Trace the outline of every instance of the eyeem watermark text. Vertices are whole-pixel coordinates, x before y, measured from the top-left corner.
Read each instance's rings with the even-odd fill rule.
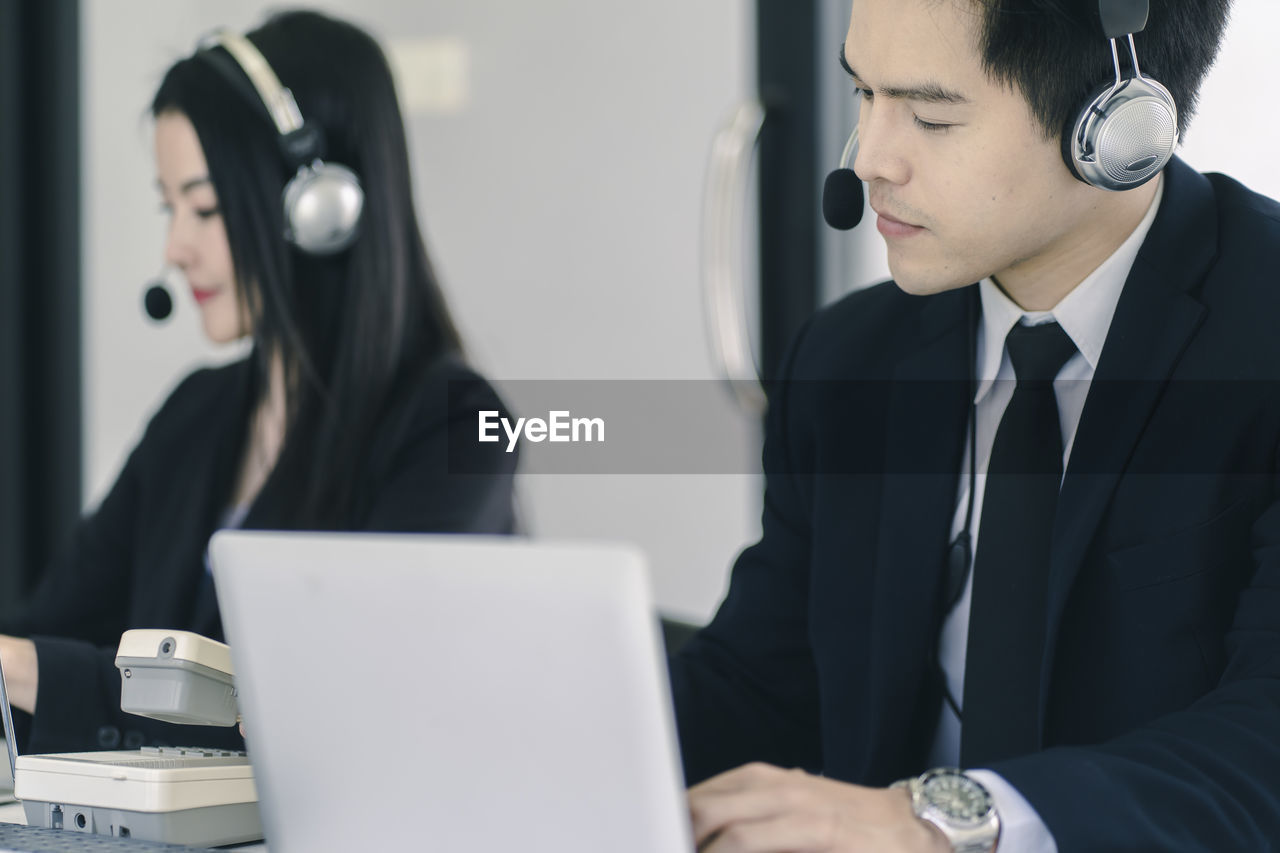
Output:
[[[558,443],[565,442],[604,443],[604,426],[603,418],[574,418],[569,411],[550,411],[546,420],[539,418],[517,418],[513,424],[508,418],[502,417],[498,411],[478,411],[478,441],[489,443],[500,441],[499,427],[507,436],[506,452],[513,452],[520,438],[536,443],[547,441]]]

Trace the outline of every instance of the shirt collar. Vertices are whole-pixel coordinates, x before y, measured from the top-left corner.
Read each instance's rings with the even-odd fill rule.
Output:
[[[1162,175],[1153,199],[1144,217],[1127,239],[1105,260],[1049,311],[1026,312],[1011,300],[989,276],[978,284],[982,310],[983,342],[977,357],[979,384],[974,402],[983,398],[997,377],[1004,355],[1004,341],[1009,331],[1019,322],[1032,325],[1053,321],[1058,322],[1071,339],[1092,370],[1096,369],[1115,310],[1129,272],[1154,221],[1163,196],[1164,188]]]

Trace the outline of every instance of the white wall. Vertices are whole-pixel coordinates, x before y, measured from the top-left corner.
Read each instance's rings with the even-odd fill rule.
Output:
[[[1253,189],[1273,198],[1280,198],[1280,164],[1276,142],[1280,137],[1280,116],[1270,82],[1280,71],[1276,50],[1276,38],[1280,33],[1280,4],[1273,0],[1234,0],[1231,21],[1216,64],[1201,90],[1199,106],[1184,139],[1180,156],[1200,171],[1217,171],[1229,174]]]

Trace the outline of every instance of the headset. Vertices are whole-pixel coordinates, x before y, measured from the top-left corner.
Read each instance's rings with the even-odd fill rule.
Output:
[[[1164,85],[1141,72],[1133,36],[1146,27],[1150,0],[1098,0],[1098,10],[1102,30],[1110,45],[1116,77],[1093,91],[1075,117],[1067,124],[1062,137],[1062,157],[1073,176],[1090,186],[1109,191],[1122,191],[1139,187],[1160,172],[1172,157],[1179,142],[1177,105]],[[863,196],[860,182],[850,166],[858,157],[858,129],[856,124],[843,150],[838,169],[828,175],[823,190],[823,215],[830,227],[848,231],[862,220]],[[1123,76],[1116,39],[1126,38],[1132,67],[1132,76]]]
[[[1072,173],[1086,184],[1106,190],[1120,191],[1138,187],[1154,177],[1170,160],[1179,142],[1177,107],[1172,96],[1162,84],[1141,72],[1133,36],[1145,28],[1149,9],[1149,0],[1099,0],[1099,13],[1103,31],[1109,42],[1115,71],[1114,81],[1101,86],[1091,95],[1063,138],[1063,157]],[[1127,78],[1122,75],[1116,41],[1120,36],[1127,40],[1133,75]]]
[[[850,230],[860,223],[864,212],[864,196],[861,182],[850,166],[856,159],[859,146],[859,129],[856,123],[843,150],[837,169],[828,174],[824,184],[822,203],[823,216],[828,225],[839,230]]]
[[[364,194],[358,176],[348,167],[323,161],[325,142],[322,129],[316,123],[304,121],[291,91],[283,86],[265,58],[247,37],[227,30],[220,30],[202,40],[198,54],[206,58],[241,91],[245,91],[244,79],[253,85],[249,98],[264,107],[277,132],[280,150],[287,164],[298,171],[284,187],[282,195],[286,240],[305,253],[317,256],[333,255],[349,247],[357,238],[364,201]]]

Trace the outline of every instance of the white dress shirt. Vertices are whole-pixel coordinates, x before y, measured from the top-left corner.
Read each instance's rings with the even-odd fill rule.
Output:
[[[1009,299],[990,277],[979,284],[982,313],[976,340],[976,474],[973,519],[969,530],[972,552],[976,556],[988,464],[997,428],[1014,390],[1015,376],[1004,340],[1014,325],[1058,322],[1078,348],[1053,380],[1064,447],[1063,468],[1065,472],[1084,404],[1126,277],[1155,218],[1163,193],[1163,178],[1143,220],[1122,245],[1050,311],[1026,312]],[[1002,823],[1000,850],[1015,853],[1056,853],[1056,843],[1036,812],[1014,787],[993,771],[976,769],[969,772],[990,790]],[[958,705],[962,703],[973,574],[971,570],[960,600],[945,619],[939,638],[939,658],[951,695]],[[930,755],[930,766],[959,766],[961,722],[944,702]],[[951,533],[952,541],[964,527],[969,501],[968,435]]]

